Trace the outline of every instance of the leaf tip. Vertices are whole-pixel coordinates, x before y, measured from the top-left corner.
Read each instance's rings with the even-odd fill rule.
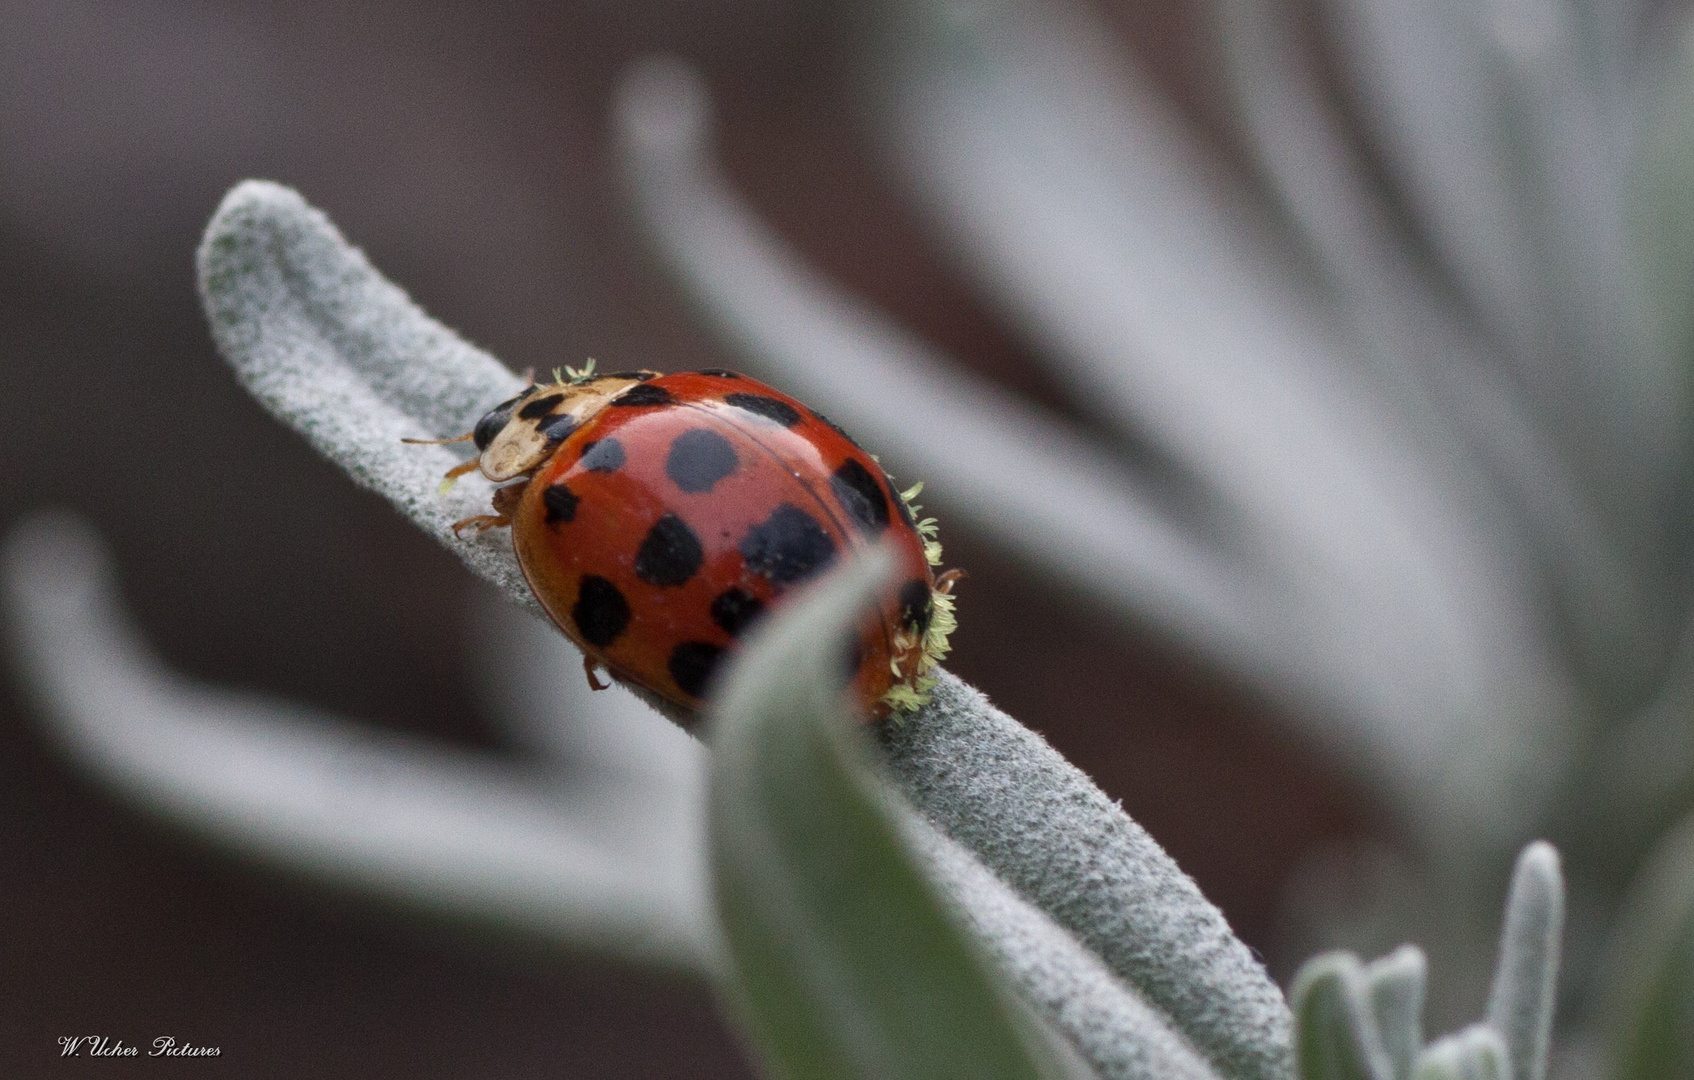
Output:
[[[643,156],[686,157],[700,152],[708,140],[712,124],[711,98],[696,69],[681,59],[665,54],[654,54],[640,58],[628,67],[619,84],[615,114],[620,136]]]

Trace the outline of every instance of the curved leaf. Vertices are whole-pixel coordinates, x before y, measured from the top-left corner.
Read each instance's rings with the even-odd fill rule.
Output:
[[[1628,211],[1634,252],[1647,293],[1645,308],[1661,358],[1668,364],[1672,383],[1665,396],[1686,401],[1694,368],[1694,64],[1694,21],[1683,11],[1670,47],[1665,49],[1660,77],[1651,88],[1657,94],[1641,128],[1643,132],[1632,169]]]
[[[59,742],[106,783],[145,808],[251,854],[318,877],[458,917],[505,925],[566,945],[697,970],[709,966],[713,945],[705,886],[693,849],[700,832],[686,764],[664,780],[599,771],[562,786],[556,777],[422,739],[386,734],[297,705],[196,684],[164,669],[121,617],[105,555],[85,524],[43,516],[18,527],[6,540],[0,576],[8,650]]]
[[[1282,691],[1299,700],[1289,713],[1397,797],[1411,822],[1457,844],[1503,839],[1544,799],[1569,744],[1570,699],[1548,659],[1554,635],[1512,538],[1495,529],[1499,514],[1474,510],[1480,494],[1446,463],[1448,444],[1420,425],[1356,353],[1354,334],[1256,202],[1221,171],[1128,62],[1096,15],[1069,0],[893,0],[867,52],[866,92],[903,171],[932,208],[958,263],[1027,328],[1081,406],[1128,435],[1151,442],[1196,480],[1196,520],[1239,559],[1276,623]]]
[[[1295,1043],[1300,1077],[1304,1080],[1393,1080],[1393,1065],[1378,1030],[1363,967],[1353,954],[1338,951],[1314,957],[1303,966],[1291,991],[1296,1027]]]
[[[1512,1074],[1510,1054],[1500,1036],[1489,1024],[1476,1024],[1454,1035],[1445,1037],[1433,1044],[1420,1055],[1412,1075],[1412,1080],[1509,1080]]]
[[[1290,1018],[1286,1000],[1219,912],[1147,832],[1042,738],[994,707],[980,692],[941,670],[929,706],[899,723],[884,723],[880,733],[901,791],[946,834],[978,854],[986,865],[1096,952],[1114,972],[1170,1017],[1174,1026],[1226,1076],[1281,1080],[1291,1067]]]
[[[1510,1057],[1512,1080],[1540,1080],[1545,1076],[1556,996],[1564,921],[1564,885],[1558,852],[1545,841],[1529,844],[1518,856],[1506,905],[1495,977],[1488,1004],[1486,1021],[1503,1040]]]
[[[1613,1080],[1694,1080],[1694,817],[1689,818],[1666,838],[1646,864],[1621,913],[1606,965],[1601,1006]]]
[[[776,616],[751,640],[725,678],[710,708],[711,769],[708,805],[714,886],[729,959],[731,998],[776,1072],[791,1077],[888,1080],[954,1077],[981,1079],[1092,1076],[1070,1049],[1042,1034],[916,868],[899,835],[896,812],[865,761],[869,746],[846,705],[843,644],[891,565],[880,551],[856,561]]]
[[[1103,962],[1049,916],[1033,907],[960,845],[908,810],[902,814],[903,832],[930,877],[953,902],[961,917],[1002,969],[1055,1027],[1065,1032],[1102,1075],[1117,1080],[1218,1080],[1223,1074],[1213,1069],[1166,1015],[1113,975]]]
[[[363,486],[375,491],[505,593],[538,612],[506,537],[490,533],[461,540],[451,535],[451,522],[487,511],[491,487],[478,476],[470,476],[442,495],[439,480],[459,459],[443,446],[403,446],[402,438],[434,439],[467,432],[489,407],[517,392],[522,382],[495,360],[428,316],[342,237],[330,220],[289,187],[249,179],[229,191],[210,222],[198,253],[199,283],[204,307],[218,348],[255,399]]]
[[[660,254],[706,319],[756,367],[810,399],[930,485],[928,499],[1020,553],[1027,562],[1145,621],[1152,621],[1233,667],[1274,668],[1275,635],[1262,631],[1253,587],[1221,557],[1190,537],[1150,484],[1141,483],[1075,426],[1002,390],[933,350],[815,273],[728,188],[712,157],[709,102],[698,75],[678,61],[649,57],[624,76],[618,118],[629,180],[638,213]],[[1033,488],[1044,492],[1039,501],[1025,498]],[[1007,505],[1022,505],[1022,513],[1004,513]]]
[[[1564,615],[1582,638],[1591,670],[1616,680],[1624,671],[1639,677],[1659,647],[1646,636],[1660,627],[1648,615],[1655,605],[1621,545],[1581,485],[1568,452],[1543,424],[1495,342],[1440,277],[1419,261],[1418,247],[1393,213],[1392,194],[1377,186],[1344,135],[1345,125],[1296,24],[1295,13],[1275,0],[1213,0],[1233,100],[1262,168],[1306,240],[1323,262],[1329,289],[1358,329],[1360,360],[1435,440],[1462,440],[1469,454],[1456,456],[1454,487],[1471,494],[1465,511],[1540,549],[1548,564],[1545,584],[1565,599]]]
[[[1427,973],[1427,962],[1422,949],[1406,944],[1387,956],[1372,962],[1364,967],[1364,976],[1372,1012],[1385,1050],[1392,1065],[1394,1080],[1408,1080],[1423,1042],[1423,1012]]]
[[[1002,944],[1019,937],[1044,944],[1021,955],[1031,999],[1049,1001],[1056,1024],[1071,1016],[1076,1043],[1104,1047],[1093,1061],[1122,1060],[1121,1076],[1188,1076],[1194,1071],[1157,1048],[1186,1040],[1226,1073],[1269,1080],[1285,1076],[1289,1059],[1288,1010],[1274,984],[1189,879],[1123,811],[1048,744],[943,671],[933,702],[896,729],[887,744],[897,781],[937,825],[1015,889],[1016,905],[989,898],[1006,919]],[[397,437],[423,429],[432,434],[470,423],[457,411],[511,377],[489,371],[489,360],[422,315],[343,241],[324,217],[287,189],[251,181],[230,192],[201,251],[206,302],[230,362],[272,411],[364,483],[374,487],[518,602],[535,607],[506,544],[454,541],[446,523],[482,509],[481,496],[453,492],[444,506],[436,490],[441,466],[417,467],[418,455],[430,450],[449,462],[445,449],[401,446]],[[380,341],[373,325],[392,325],[401,339],[421,342],[429,378],[400,378],[386,369],[409,362],[403,352]],[[1181,1036],[1143,1037],[1137,1019],[1160,1012]],[[1116,984],[1113,976],[1130,981],[1117,1000],[1082,1000]],[[1084,972],[1089,948],[1100,954],[1110,974]],[[1037,932],[1042,920],[1024,906],[1034,903],[1059,926]],[[363,315],[355,298],[367,294],[377,312]],[[1143,1058],[1158,1064],[1150,1073],[1133,1071]],[[1076,881],[1099,881],[1102,887],[1078,891]],[[982,907],[980,926],[997,924]]]

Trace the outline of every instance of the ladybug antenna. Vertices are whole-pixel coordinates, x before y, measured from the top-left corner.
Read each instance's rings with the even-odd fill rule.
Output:
[[[456,437],[431,440],[426,439],[404,438],[400,440],[403,444],[418,445],[445,445],[472,441],[474,437],[474,431]]]

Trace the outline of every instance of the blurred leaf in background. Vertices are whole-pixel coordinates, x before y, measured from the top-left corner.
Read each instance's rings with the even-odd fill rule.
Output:
[[[1597,1071],[1603,1044],[1619,1069],[1680,1069],[1673,1018],[1688,1016],[1674,827],[1694,805],[1694,659],[1690,659],[1690,164],[1687,12],[1642,4],[1223,1],[1180,5],[1202,63],[1178,74],[1133,12],[1114,5],[909,0],[806,25],[845,55],[865,149],[921,210],[943,264],[1029,354],[998,382],[880,309],[919,290],[832,277],[737,190],[759,173],[716,136],[706,81],[673,60],[633,65],[613,98],[616,62],[601,59],[583,125],[616,124],[603,186],[621,177],[647,239],[729,357],[800,393],[931,485],[927,495],[1028,588],[1092,612],[1088,638],[1146,633],[1252,696],[1337,771],[1322,782],[1365,793],[1394,820],[1386,835],[1313,853],[1290,887],[1281,959],[1322,944],[1377,954],[1409,936],[1429,950],[1430,1010],[1454,1024],[1485,996],[1496,899],[1513,852],[1536,834],[1560,843],[1572,887],[1565,1040],[1553,1067]],[[158,5],[114,23],[86,3],[55,17],[20,10],[5,72],[21,121],[1,152],[8,235],[58,252],[67,282],[138,280],[165,221],[257,166],[293,167],[267,140],[285,100],[334,95],[282,59],[294,47],[331,72],[365,67],[330,46],[355,25],[305,17],[298,29]],[[513,380],[495,361],[429,322],[363,262],[331,251],[313,272],[258,258],[208,295],[220,344],[259,398],[439,539],[454,511],[424,493],[446,451],[391,459],[392,439],[458,431]],[[1158,917],[1195,912],[1212,952],[1133,911],[1134,890],[1068,896],[1090,864],[1038,858],[1022,838],[1112,837],[1112,858],[1146,855],[1130,822],[1079,776],[1056,787],[1089,807],[1081,822],[1041,817],[1049,791],[1026,781],[980,831],[980,789],[1049,767],[1014,725],[984,703],[962,709],[997,740],[972,759],[978,792],[949,787],[921,809],[986,865],[980,896],[1013,886],[1073,983],[1044,1000],[1161,1010],[1213,1065],[1273,1075],[1285,1013],[1197,890]],[[397,64],[373,101],[296,135],[331,130],[374,169],[311,167],[400,238],[412,206],[445,207],[460,186],[490,194],[486,216],[429,214],[460,225],[484,270],[539,246],[573,253],[579,219],[545,213],[531,172],[502,164],[536,133],[461,83]],[[19,420],[32,449],[79,429],[110,471],[87,499],[117,500],[154,551],[218,550],[264,531],[165,528],[216,506],[262,508],[305,536],[334,533],[347,514],[315,472],[271,499],[265,476],[237,482],[225,460],[253,419],[213,393],[149,415],[137,393],[125,437],[154,446],[168,470],[69,423],[81,398],[67,393]],[[105,776],[182,784],[174,814],[223,835],[268,828],[262,784],[234,782],[236,814],[205,812],[218,772],[185,767],[97,717],[220,720],[122,637],[96,636],[164,709],[124,710],[124,694],[79,699],[73,650],[14,649],[79,761]],[[517,341],[545,341],[548,317],[644,344],[606,285],[635,262],[622,237],[556,280],[578,287],[554,315],[536,274],[499,274]],[[1117,656],[1080,675],[1061,665],[1089,641],[1017,662],[1067,673],[1051,722],[1111,728]],[[414,168],[393,143],[395,104],[421,92],[462,158],[455,168]],[[129,97],[78,82],[62,94],[44,42],[95,42],[136,63],[107,66]],[[894,774],[915,802],[943,775],[924,749],[892,740]],[[529,776],[508,793],[566,832],[594,822],[586,800],[561,818]],[[495,546],[453,546],[472,568],[522,597],[509,557]],[[524,34],[466,40],[474,66],[515,70]],[[1228,985],[1232,1013],[1207,1021],[1171,1003],[1201,985]],[[971,925],[1033,1000],[1038,981],[986,927],[983,903]],[[1440,1069],[1488,1069],[1493,1043],[1461,1033]],[[14,576],[10,609],[87,614]],[[454,275],[416,241],[390,241],[434,288]],[[661,950],[700,957],[697,911],[678,919]],[[585,737],[566,723],[542,737],[567,773]],[[125,184],[153,191],[161,218],[112,211]],[[673,29],[619,54],[712,47]],[[383,591],[373,605],[391,619],[436,588]],[[615,867],[631,838],[612,827],[587,864]],[[1162,886],[1193,890],[1167,862],[1128,860]],[[634,778],[622,794],[699,772],[680,752],[677,770]],[[636,760],[637,726],[603,744],[612,760]],[[250,617],[235,589],[212,617],[235,629]],[[385,711],[405,690],[350,676]],[[1225,792],[1190,793],[1197,818],[1223,812]],[[1358,1067],[1405,1064],[1391,1037]],[[392,14],[422,56],[443,42]],[[465,867],[462,854],[434,861],[433,889]],[[208,749],[204,727],[176,728],[184,751]],[[354,879],[377,874],[368,854],[338,864]],[[735,80],[707,64],[712,91],[733,100]],[[822,142],[850,160],[860,144],[834,131]],[[44,122],[58,105],[106,123]],[[206,132],[228,157],[193,158]],[[991,634],[1019,642],[1015,609]],[[1142,944],[1169,948],[1149,975]],[[239,629],[200,636],[215,654]],[[10,296],[43,286],[19,270]],[[1128,996],[1084,979],[1126,979]]]
[[[731,1002],[756,1036],[776,1074],[797,1077],[1084,1077],[1094,1075],[1064,1043],[1049,1036],[951,916],[902,843],[893,797],[870,770],[871,745],[848,706],[839,655],[893,570],[887,556],[876,553],[818,584],[806,603],[770,620],[727,674],[711,709],[712,780],[708,801],[714,886],[732,967]]]

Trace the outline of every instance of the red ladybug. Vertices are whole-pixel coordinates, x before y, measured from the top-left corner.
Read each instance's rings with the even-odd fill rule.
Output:
[[[916,521],[910,501],[918,488],[901,493],[870,455],[822,415],[758,381],[720,369],[662,376],[649,370],[597,375],[589,368],[529,388],[485,414],[470,435],[480,454],[447,474],[450,479],[476,468],[495,483],[519,480],[494,492],[494,514],[458,522],[454,530],[511,527],[517,558],[534,593],[554,621],[583,651],[591,685],[598,666],[692,715],[719,664],[751,624],[851,549],[888,538],[903,579],[858,641],[855,689],[875,716],[923,703],[931,669],[944,654],[954,622],[950,589],[957,572],[934,576],[940,553],[933,520]]]

